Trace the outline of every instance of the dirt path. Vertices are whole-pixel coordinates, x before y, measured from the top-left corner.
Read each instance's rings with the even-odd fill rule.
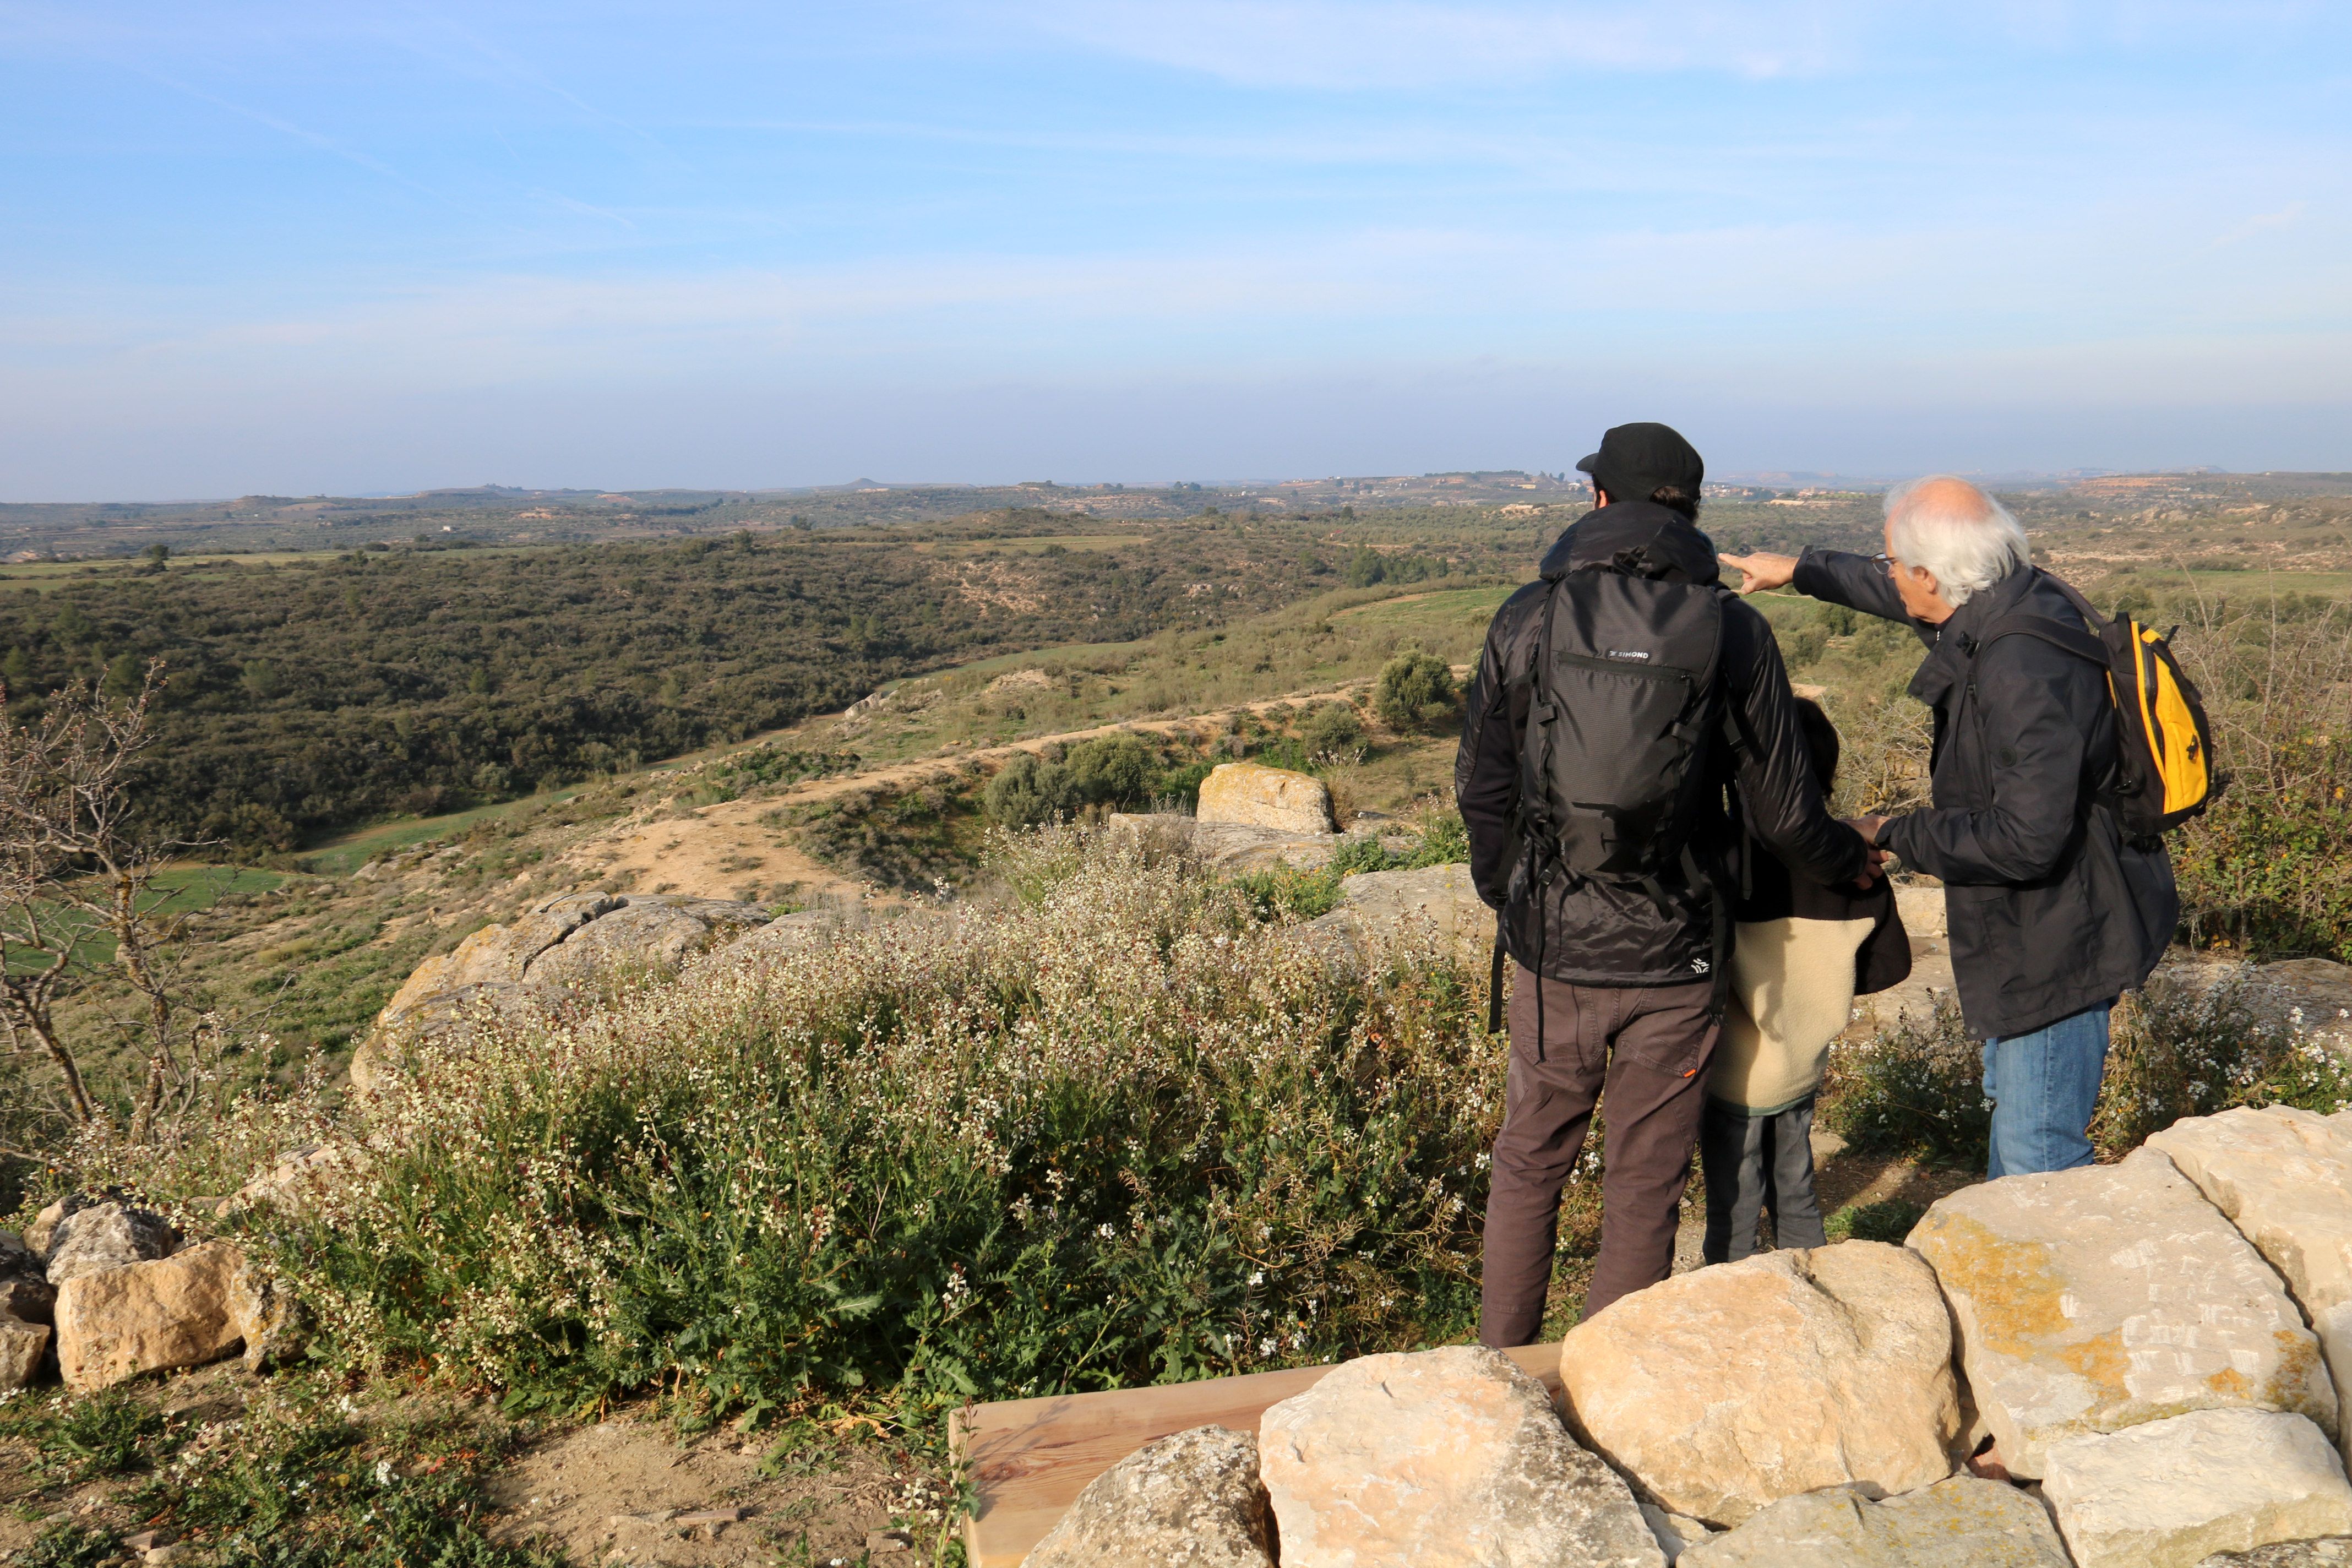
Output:
[[[865,886],[793,848],[781,830],[761,820],[776,810],[878,789],[901,793],[953,778],[974,762],[992,771],[1015,755],[1122,732],[1170,734],[1213,726],[1240,712],[1261,713],[1293,702],[1339,698],[1370,684],[1360,679],[1179,718],[1118,721],[985,747],[952,747],[917,757],[814,779],[673,816],[658,808],[634,815],[576,842],[562,858],[585,876],[646,892],[670,892],[716,898],[790,896],[809,903],[866,896]]]

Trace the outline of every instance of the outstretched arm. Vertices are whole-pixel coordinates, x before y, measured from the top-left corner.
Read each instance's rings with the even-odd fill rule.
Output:
[[[1761,552],[1748,555],[1727,554],[1719,558],[1723,564],[1740,570],[1744,579],[1739,591],[1743,595],[1792,586],[1801,594],[1887,619],[1911,624],[1911,619],[1883,563],[1875,558],[1843,552],[1808,550],[1800,557]]]

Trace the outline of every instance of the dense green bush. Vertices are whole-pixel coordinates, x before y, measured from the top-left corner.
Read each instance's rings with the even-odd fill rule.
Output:
[[[1435,656],[1416,650],[1400,656],[1385,666],[1375,681],[1373,708],[1382,722],[1399,732],[1439,731],[1453,721],[1457,713],[1459,699],[1449,666]]]
[[[1354,707],[1343,701],[1321,704],[1309,714],[1300,729],[1300,738],[1310,756],[1331,757],[1346,756],[1360,749],[1364,730]]]
[[[1368,979],[1339,968],[1177,858],[1153,859],[1065,831],[1018,837],[1003,850],[1003,901],[974,905],[952,934],[887,926],[786,959],[710,969],[561,1024],[486,1025],[459,1049],[436,1052],[368,1114],[362,1164],[312,1224],[278,1238],[339,1363],[418,1365],[567,1407],[659,1383],[691,1394],[709,1416],[878,1397],[919,1412],[962,1400],[1205,1376],[1463,1338],[1473,1326],[1483,1159],[1501,1108],[1503,1057],[1480,1032],[1482,979],[1435,963]],[[328,1110],[307,1100],[248,1112],[182,1181],[194,1191],[280,1142],[320,1137]]]

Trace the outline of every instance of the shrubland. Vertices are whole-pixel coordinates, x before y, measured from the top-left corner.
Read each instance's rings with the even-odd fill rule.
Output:
[[[509,1391],[512,1405],[573,1411],[658,1387],[688,1424],[859,1411],[920,1426],[961,1401],[1242,1372],[1461,1338],[1475,1317],[1475,1219],[1501,1100],[1503,1049],[1482,1033],[1484,978],[1425,952],[1365,972],[1192,864],[1060,827],[1000,837],[991,864],[997,892],[948,914],[897,921],[781,961],[722,963],[569,1017],[475,1026],[353,1117],[338,1113],[323,1077],[246,1102],[211,1135],[165,1146],[89,1138],[75,1153],[76,1178],[170,1200],[227,1188],[289,1146],[340,1140],[354,1157],[312,1215],[254,1227],[322,1324],[321,1354],[355,1372],[410,1369]]]

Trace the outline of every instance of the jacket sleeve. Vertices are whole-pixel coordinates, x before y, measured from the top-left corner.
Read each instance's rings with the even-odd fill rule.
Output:
[[[1909,625],[1913,624],[1889,575],[1874,560],[1859,554],[1808,548],[1800,558],[1790,584],[1800,593],[1820,600],[1843,605],[1856,611]]]
[[[1749,829],[1796,875],[1825,887],[1858,879],[1866,862],[1866,847],[1857,832],[1830,816],[1802,737],[1785,668],[1769,624],[1750,606],[1735,603],[1726,609],[1727,695],[1739,740],[1737,776]]]
[[[1470,843],[1472,876],[1481,900],[1493,909],[1505,905],[1516,847],[1511,827],[1517,803],[1520,777],[1517,735],[1510,719],[1507,669],[1503,651],[1505,617],[1498,614],[1492,624],[1465,703],[1464,726],[1455,765],[1455,796]]]
[[[2021,635],[2003,637],[1985,646],[1975,657],[1976,710],[1998,731],[1988,733],[1986,805],[1920,809],[1892,821],[1879,839],[1911,866],[1958,886],[2029,883],[2046,876],[2058,865],[2076,828],[2086,752],[2098,718],[2084,663]]]

